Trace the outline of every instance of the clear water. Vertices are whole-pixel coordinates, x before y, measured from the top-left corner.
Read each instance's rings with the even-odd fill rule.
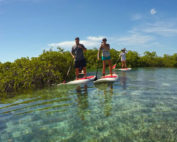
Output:
[[[177,142],[177,69],[155,68],[146,68],[144,69],[137,69],[127,72],[117,72],[120,77],[118,81],[112,84],[103,84],[95,85],[91,82],[86,85],[76,86],[59,86],[16,96],[11,98],[1,98],[0,103],[0,141],[3,142],[70,142],[107,142],[111,141],[120,142]]]

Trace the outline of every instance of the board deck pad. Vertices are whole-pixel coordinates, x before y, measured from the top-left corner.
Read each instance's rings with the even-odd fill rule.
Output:
[[[80,78],[76,80],[78,80],[91,79],[96,77],[94,76],[88,76],[85,78]]]
[[[115,69],[117,70],[124,71],[128,71],[132,69],[133,68],[118,68],[120,69]]]
[[[103,76],[100,78],[116,78],[118,76],[116,75],[111,75],[113,76],[109,75],[105,75],[107,76]]]
[[[116,74],[111,74],[113,75],[107,74],[109,75],[102,76],[99,80],[98,78],[95,82],[94,80],[94,83],[98,83],[109,82],[114,82],[118,80],[118,75]]]
[[[93,81],[94,80],[96,76],[88,76],[85,78],[81,78],[71,81],[70,81],[65,84],[79,84],[86,83],[90,81]]]

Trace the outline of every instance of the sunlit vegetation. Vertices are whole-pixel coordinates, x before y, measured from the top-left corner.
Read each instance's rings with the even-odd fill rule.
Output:
[[[73,79],[75,75],[73,65],[73,60],[71,57],[70,52],[64,50],[58,47],[58,51],[54,51],[50,50],[48,51],[44,51],[39,57],[35,57],[31,58],[25,57],[18,59],[13,62],[0,63],[0,93],[16,92],[23,89],[36,88],[40,88],[45,86],[49,86],[53,84],[61,83],[64,79],[68,80]],[[173,55],[165,55],[162,57],[157,56],[156,52],[151,52],[145,51],[144,56],[140,56],[137,52],[133,51],[128,51],[127,56],[127,63],[128,67],[133,67],[131,68],[138,67],[177,67],[177,53]],[[96,48],[92,49],[88,49],[85,55],[87,62],[87,69],[96,69],[97,65],[100,69],[102,66],[102,62],[97,60],[97,54],[98,50]],[[118,67],[122,66],[121,65],[119,57],[120,52],[115,50],[116,49],[111,49],[112,62],[113,64],[118,63]],[[66,76],[69,66],[72,66],[71,71],[66,79]]]

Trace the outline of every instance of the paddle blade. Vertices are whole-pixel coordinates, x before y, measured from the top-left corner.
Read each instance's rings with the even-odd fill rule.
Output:
[[[115,69],[117,64],[116,64],[112,66],[112,69]]]
[[[66,83],[67,82],[64,82],[57,84],[57,86],[65,85]]]
[[[95,82],[97,79],[97,75],[94,80]]]

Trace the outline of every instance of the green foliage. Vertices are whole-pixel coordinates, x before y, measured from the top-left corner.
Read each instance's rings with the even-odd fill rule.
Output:
[[[87,61],[87,68],[96,68],[97,64],[97,56],[98,50],[96,49],[92,49],[94,50],[87,50],[84,55],[85,55],[85,57]],[[100,62],[101,63],[100,61],[99,63],[100,65],[98,66],[101,66]]]
[[[141,66],[152,67],[154,67],[156,63],[156,56],[157,58],[156,52],[152,52],[152,53],[147,51],[145,53],[144,51],[144,56],[140,58],[140,62]]]
[[[65,52],[63,53],[55,51],[44,51],[39,57],[31,58],[32,59],[27,58],[23,58],[15,60],[13,63],[7,62],[3,64],[1,62],[0,67],[0,93],[9,92],[15,92],[21,90],[19,89],[36,88],[47,86],[53,84],[62,82],[65,78],[69,67],[73,61],[69,52]],[[69,74],[68,78],[73,78],[74,74],[74,69],[72,69],[70,74]]]
[[[71,71],[66,80],[73,79],[75,75],[73,65],[73,60],[69,52],[62,49],[62,48],[58,47],[58,51],[52,51],[52,48],[48,51],[44,50],[42,54],[38,57],[28,58],[28,57],[15,60],[13,63],[9,62],[3,63],[0,62],[0,94],[3,93],[14,92],[18,91],[22,89],[34,88],[38,88],[51,85],[52,84],[61,83],[66,77],[69,66],[72,66]],[[177,53],[171,56],[166,54],[162,57],[158,57],[155,52],[150,52],[146,51],[143,56],[139,56],[138,52],[132,51],[128,51],[127,56],[127,63],[128,67],[177,67]],[[102,61],[97,61],[97,56],[98,50],[96,48],[88,50],[84,53],[87,61],[87,69],[96,69],[96,67],[102,68]],[[115,64],[118,60],[118,65],[120,68],[121,64],[119,57],[120,52],[112,48],[110,51],[111,54],[112,64]]]
[[[133,51],[129,51],[127,54],[127,65],[129,65],[131,67],[137,67],[141,64],[139,62],[140,58],[137,52]]]

